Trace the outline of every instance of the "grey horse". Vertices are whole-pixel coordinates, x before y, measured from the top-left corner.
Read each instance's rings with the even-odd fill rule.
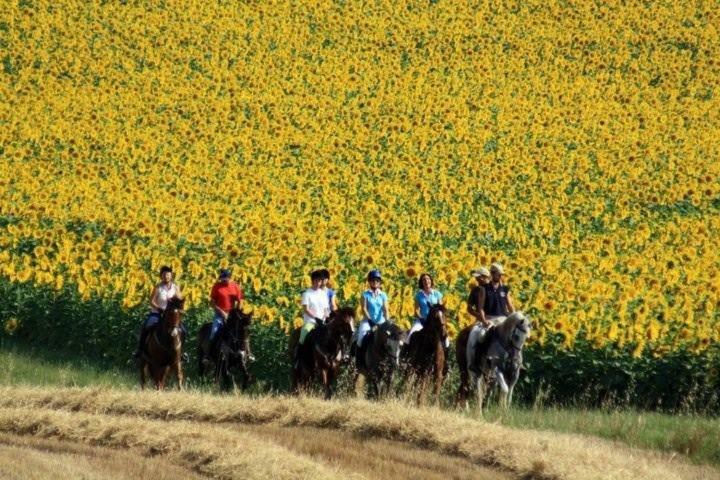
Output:
[[[493,386],[498,389],[500,397],[500,405],[506,409],[511,403],[514,388],[518,380],[522,363],[522,349],[526,340],[530,336],[531,325],[527,317],[521,312],[513,312],[501,323],[490,330],[476,349],[474,358],[468,360],[466,365],[459,365],[460,369],[466,368],[468,372],[469,386],[475,387],[478,411],[482,412],[484,398]]]

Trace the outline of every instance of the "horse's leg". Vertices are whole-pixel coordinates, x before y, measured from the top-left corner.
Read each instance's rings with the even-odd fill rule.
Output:
[[[145,362],[141,359],[140,368],[140,386],[141,390],[145,390],[146,376],[146,366]]]
[[[436,369],[435,376],[435,383],[434,390],[435,404],[439,406],[440,398],[440,393],[444,378],[444,361],[442,367],[443,368]]]
[[[324,395],[325,400],[330,400],[332,393],[329,384],[329,375],[328,368],[320,368],[320,379],[325,391],[325,397]]]
[[[178,389],[180,390],[184,390],[184,373],[182,368],[182,364],[179,359],[175,365],[175,371],[177,379],[178,385]]]
[[[476,375],[476,384],[475,386],[477,398],[477,405],[476,407],[482,416],[483,402],[485,394],[485,381],[483,373]]]
[[[509,392],[509,388],[502,372],[501,373],[498,368],[496,371],[496,379],[499,390],[499,402],[503,410],[506,410],[508,404],[507,400]]]
[[[428,376],[425,372],[421,375],[418,371],[419,387],[417,402],[418,406],[422,406],[424,402],[425,392],[427,386],[428,380]]]

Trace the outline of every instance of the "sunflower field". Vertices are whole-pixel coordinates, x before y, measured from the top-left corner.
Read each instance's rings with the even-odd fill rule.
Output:
[[[0,318],[3,333],[119,360],[126,357],[161,264],[172,265],[191,306],[190,330],[211,317],[207,299],[219,267],[230,267],[242,284],[256,320],[261,365],[278,367],[285,333],[300,320],[299,296],[313,268],[329,267],[341,304],[357,305],[368,269],[382,269],[394,319],[409,326],[418,274],[430,271],[451,309],[453,334],[471,321],[463,311],[474,267],[502,262],[517,305],[531,315],[534,325],[524,389],[628,395],[674,406],[691,398],[717,401],[720,282],[720,19],[716,2],[445,1],[70,1],[12,0],[0,5]]]

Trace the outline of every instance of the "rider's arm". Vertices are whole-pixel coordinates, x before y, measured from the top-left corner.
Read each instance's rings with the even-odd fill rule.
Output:
[[[336,299],[337,293],[337,291],[332,297],[331,305],[330,306],[331,312],[338,310],[338,307]]]
[[[511,300],[510,292],[508,291],[506,296],[506,300],[508,311],[508,313],[513,313],[515,310]]]
[[[211,296],[210,302],[211,306],[215,312],[217,312],[223,319],[227,319],[228,315],[229,314],[225,312],[220,308],[218,307],[214,299]]]
[[[176,293],[175,296],[177,299],[182,300],[183,298],[180,287],[179,285],[175,284]]]
[[[361,306],[363,314],[365,319],[370,319],[370,316],[367,307],[367,300],[364,295],[361,298]]]
[[[477,303],[476,305],[477,317],[480,322],[486,325],[488,324],[488,322],[485,315],[483,305],[484,307],[486,293],[484,288],[481,288],[478,297]]]
[[[385,297],[385,301],[383,303],[383,309],[384,317],[386,321],[390,321],[389,311],[388,306],[388,301],[387,297]]]
[[[163,310],[157,302],[157,298],[159,289],[158,286],[155,286],[152,292],[150,302],[152,307],[158,310]]]
[[[419,320],[421,319],[421,313],[420,304],[418,299],[416,295],[414,303],[415,307],[414,311],[415,315],[415,318]]]

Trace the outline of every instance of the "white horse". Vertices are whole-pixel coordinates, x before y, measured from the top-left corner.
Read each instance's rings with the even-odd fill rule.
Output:
[[[489,390],[494,386],[498,388],[500,397],[500,403],[503,408],[508,408],[511,402],[514,388],[518,380],[522,362],[522,348],[530,333],[531,325],[527,317],[521,312],[512,312],[503,322],[492,328],[477,347],[474,358],[470,361],[469,375],[470,385],[475,387],[477,398],[477,409],[482,412],[484,398]]]

